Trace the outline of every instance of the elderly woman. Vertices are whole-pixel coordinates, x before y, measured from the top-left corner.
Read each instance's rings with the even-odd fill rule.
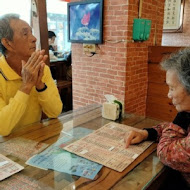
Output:
[[[185,185],[185,181],[179,185],[184,185],[184,187],[179,187],[182,189],[190,189],[188,186],[190,185],[190,122],[190,49],[184,49],[175,54],[172,54],[170,58],[166,60],[161,63],[162,68],[166,71],[166,82],[169,87],[168,98],[170,98],[178,113],[176,117],[173,122],[169,123],[163,123],[153,127],[154,128],[139,130],[138,132],[132,131],[125,136],[126,148],[131,144],[139,143],[144,140],[154,140],[159,142],[157,149],[157,154],[161,161],[166,165],[175,170],[180,172],[187,182],[187,188]],[[180,188],[176,186],[171,189],[176,189]],[[175,183],[175,179],[173,179],[172,183]],[[181,181],[177,177],[177,181]]]

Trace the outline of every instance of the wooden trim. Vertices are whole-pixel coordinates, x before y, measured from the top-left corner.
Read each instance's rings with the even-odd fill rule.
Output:
[[[158,63],[162,61],[163,59],[167,57],[172,53],[179,51],[179,50],[185,48],[183,47],[179,47],[163,46],[149,46],[148,49],[148,61],[149,65],[151,63]]]
[[[171,54],[182,48],[180,47],[176,47],[156,46],[150,46],[148,49],[148,80],[147,99],[146,116],[152,118],[154,118],[165,121],[169,121],[171,122],[175,117],[177,113],[177,112],[171,101],[167,96],[168,92],[168,87],[166,84],[166,75],[165,71],[161,70],[160,67],[160,62]]]

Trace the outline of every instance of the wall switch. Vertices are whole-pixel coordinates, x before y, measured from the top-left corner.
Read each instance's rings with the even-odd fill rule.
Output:
[[[83,44],[83,51],[86,52],[92,53],[96,51],[96,49],[95,44]]]

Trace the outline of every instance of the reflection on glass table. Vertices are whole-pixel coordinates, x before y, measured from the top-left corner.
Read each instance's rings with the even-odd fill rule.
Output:
[[[84,130],[80,135],[79,130],[76,135],[76,131],[80,128],[84,128],[88,131],[92,130],[96,130],[110,122],[109,120],[102,118],[101,113],[102,107],[99,105],[90,105],[74,111],[70,111],[61,115],[56,119],[47,119],[40,123],[35,123],[31,125],[25,126],[16,130],[9,136],[0,138],[0,153],[25,167],[22,171],[4,180],[0,184],[0,189],[10,189],[14,187],[18,189],[24,185],[25,185],[26,189],[54,189],[59,190],[66,189],[92,189],[96,190],[101,189],[118,189],[125,190],[123,189],[135,190],[149,187],[155,181],[158,174],[162,173],[164,166],[159,161],[154,151],[156,147],[156,143],[152,145],[121,173],[104,166],[98,173],[93,180],[83,177],[81,177],[63,172],[51,170],[52,169],[45,170],[27,165],[25,164],[26,160],[35,154],[39,153],[47,147],[57,142],[61,139],[72,137],[79,137],[84,134]],[[139,128],[150,127],[161,122],[159,121],[128,114],[125,114],[124,118],[116,121],[116,122]],[[64,157],[62,163],[64,166]],[[76,139],[71,140],[75,141]]]

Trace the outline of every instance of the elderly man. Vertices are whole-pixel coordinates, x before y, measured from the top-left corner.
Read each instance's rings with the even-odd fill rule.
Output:
[[[45,51],[36,51],[36,38],[33,36],[31,27],[24,21],[20,19],[18,15],[12,14],[8,14],[0,17],[0,48],[2,55],[0,58],[0,135],[4,136],[9,135],[14,128],[40,121],[41,117],[42,111],[50,118],[55,118],[61,113],[62,107],[62,103],[56,86],[53,80],[48,66],[44,63],[48,55],[44,55]]]

